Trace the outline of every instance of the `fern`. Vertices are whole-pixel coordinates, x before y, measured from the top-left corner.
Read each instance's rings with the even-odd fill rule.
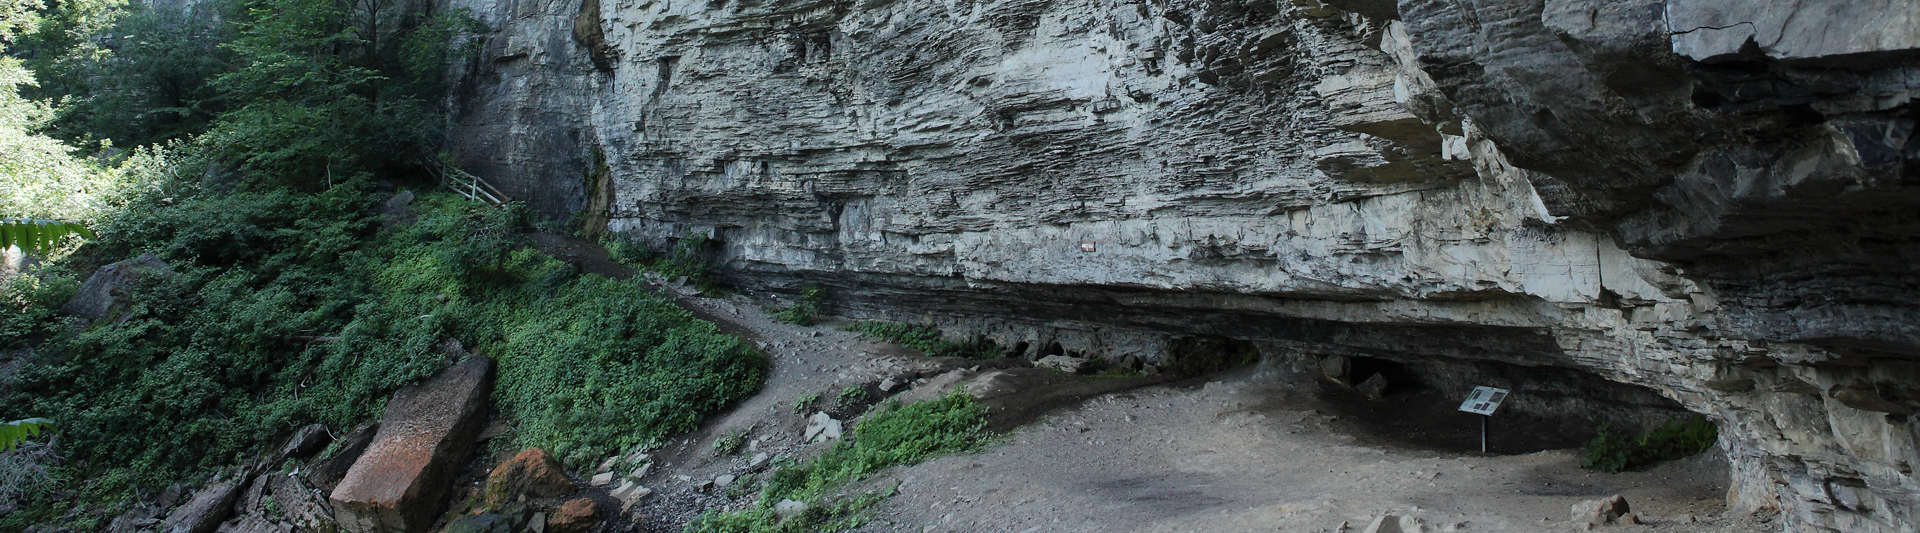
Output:
[[[69,235],[77,235],[87,238],[97,238],[96,234],[83,225],[78,223],[35,219],[0,219],[0,250],[10,246],[17,246],[26,253],[43,253],[51,250],[63,239]]]
[[[44,429],[50,430],[53,426],[53,421],[43,418],[29,418],[0,424],[0,451],[10,451],[18,446],[28,438],[37,435]]]

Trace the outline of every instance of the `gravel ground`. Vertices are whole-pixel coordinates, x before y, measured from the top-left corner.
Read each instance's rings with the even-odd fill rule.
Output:
[[[1014,428],[986,450],[887,471],[852,490],[896,487],[899,493],[878,507],[862,532],[984,532],[1363,531],[1374,517],[1389,514],[1417,517],[1429,531],[1584,531],[1568,521],[1572,504],[1616,494],[1624,496],[1644,525],[1600,525],[1607,531],[1750,532],[1781,530],[1770,515],[1729,516],[1724,507],[1726,465],[1707,454],[1640,472],[1601,474],[1580,470],[1578,450],[1556,450],[1514,455],[1486,455],[1445,450],[1368,433],[1380,420],[1358,423],[1331,413],[1354,412],[1307,375],[1265,365],[1183,382],[1086,378],[1029,368],[996,368],[989,362],[927,358],[912,350],[870,341],[828,325],[803,327],[780,323],[745,294],[715,299],[682,294],[679,304],[755,344],[771,357],[774,366],[763,391],[674,444],[654,452],[655,467],[642,481],[655,495],[608,524],[613,531],[675,531],[702,512],[750,505],[752,480],[780,460],[802,460],[825,446],[801,442],[808,415],[821,411],[847,421],[890,393],[923,398],[955,386],[989,391],[995,426]],[[596,246],[550,238],[539,239],[542,248],[596,273],[624,277],[635,273],[606,261]],[[712,442],[729,433],[743,434],[748,444],[734,455],[715,452]],[[734,490],[701,487],[721,475],[738,475]],[[836,400],[849,386],[865,390],[862,401]],[[816,393],[822,401],[798,410],[795,401]],[[888,378],[905,384],[888,393],[877,386]],[[769,461],[756,468],[750,459],[763,452]]]

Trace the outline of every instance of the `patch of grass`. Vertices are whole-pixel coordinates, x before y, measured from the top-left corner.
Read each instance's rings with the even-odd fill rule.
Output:
[[[820,397],[820,393],[811,393],[797,398],[794,404],[794,410],[798,413],[803,413],[819,401]]]
[[[855,428],[850,439],[837,443],[807,464],[784,466],[769,477],[756,505],[739,511],[705,514],[687,526],[687,533],[833,532],[858,527],[865,519],[863,511],[892,494],[887,492],[841,496],[837,494],[845,485],[888,467],[914,464],[937,455],[975,450],[991,436],[985,432],[985,407],[962,393],[945,397],[904,406],[892,402],[871,414]],[[782,522],[774,513],[774,506],[785,498],[809,504],[808,511]]]
[[[824,314],[822,301],[823,291],[818,285],[809,284],[801,293],[793,305],[775,313],[774,318],[780,322],[807,327],[813,326],[819,317]]]
[[[848,326],[847,330],[861,333],[869,337],[920,350],[930,356],[941,357],[962,357],[974,359],[985,359],[1002,357],[1004,352],[994,343],[983,336],[964,341],[945,340],[940,329],[930,325],[916,325],[879,321],[861,321]]]
[[[849,406],[856,405],[867,399],[867,392],[863,387],[857,386],[849,386],[842,389],[837,396],[837,401],[843,406]]]
[[[1614,473],[1636,469],[1663,461],[1684,458],[1704,451],[1714,446],[1718,436],[1717,427],[1703,417],[1696,416],[1686,420],[1673,420],[1652,431],[1631,440],[1615,434],[1610,424],[1602,424],[1598,429],[1596,437],[1588,443],[1582,468]]]
[[[737,429],[727,432],[716,439],[713,445],[716,455],[723,456],[729,456],[738,453],[743,447],[745,443],[745,432]]]

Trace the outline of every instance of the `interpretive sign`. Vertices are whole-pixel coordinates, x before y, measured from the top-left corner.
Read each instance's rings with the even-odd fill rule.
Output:
[[[1484,386],[1480,386],[1475,388],[1467,399],[1460,405],[1459,410],[1482,415],[1492,415],[1509,395],[1509,390]]]

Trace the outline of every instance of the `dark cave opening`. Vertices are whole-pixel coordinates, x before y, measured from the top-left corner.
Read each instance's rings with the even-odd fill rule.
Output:
[[[1510,396],[1491,417],[1486,417],[1488,453],[1504,455],[1583,447],[1603,423],[1624,431],[1645,432],[1669,421],[1691,418],[1694,414],[1649,388],[1612,381],[1582,370],[1562,367],[1528,366],[1496,361],[1443,359],[1392,359],[1373,357],[1350,357],[1346,380],[1314,379],[1312,400],[1322,411],[1337,417],[1335,424],[1364,441],[1383,446],[1461,453],[1480,453],[1482,416],[1457,409],[1476,385],[1510,390]],[[1378,398],[1361,391],[1357,385],[1377,373],[1388,383]],[[1315,374],[1326,377],[1315,364]]]

